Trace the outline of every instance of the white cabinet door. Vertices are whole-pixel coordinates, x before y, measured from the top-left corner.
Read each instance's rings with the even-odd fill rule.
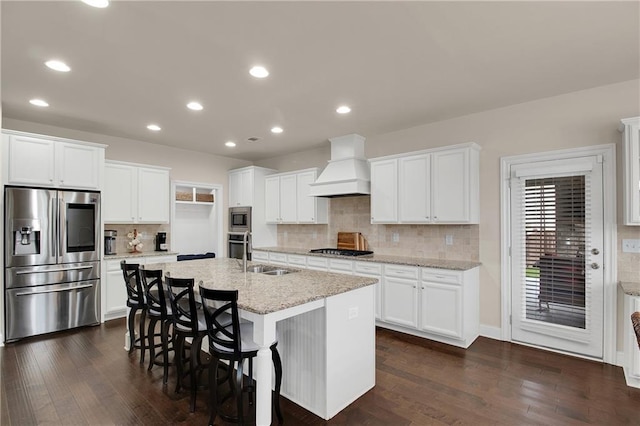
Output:
[[[420,311],[421,316],[420,327],[422,330],[450,337],[459,338],[463,338],[462,299],[462,291],[459,285],[423,281],[421,286],[420,293],[421,306]]]
[[[100,184],[99,180],[101,157],[100,153],[102,149],[90,146],[67,143],[58,143],[56,152],[57,158],[56,160],[58,173],[58,185],[61,187],[71,188],[98,189]]]
[[[127,298],[127,292],[122,272],[120,268],[120,260],[111,260],[105,262],[106,272],[106,279],[104,284],[105,288],[105,318],[106,320],[122,317],[126,315],[127,308],[126,304]]]
[[[633,118],[622,120],[623,126],[623,198],[624,212],[623,217],[625,225],[640,225],[640,117]]]
[[[138,201],[137,208],[138,212],[137,219],[137,223],[168,223],[170,219],[170,181],[169,172],[166,170],[140,167],[138,170]]]
[[[418,288],[417,290],[418,281],[386,276],[385,277],[383,292],[382,320],[388,322],[410,327],[417,328],[418,324]]]
[[[354,275],[379,279],[375,286],[375,293],[376,297],[375,310],[375,317],[378,321],[381,319],[382,303],[382,295],[381,290],[383,286],[382,265],[380,264],[369,262],[356,261],[354,264]]]
[[[240,171],[240,188],[239,205],[244,206],[253,206],[254,202],[254,171],[250,169]]]
[[[398,205],[398,184],[397,159],[390,159],[371,162],[371,223],[394,223],[398,221],[397,209]]]
[[[434,152],[432,156],[432,219],[433,223],[461,223],[470,221],[470,210],[469,149],[464,149]]]
[[[430,178],[431,169],[430,165],[431,159],[430,153],[400,158],[399,161],[399,186],[398,190],[399,216],[399,221],[405,223],[429,223],[431,220],[431,207],[430,203],[431,193],[430,188],[431,176]]]
[[[241,172],[229,172],[228,176],[229,182],[229,207],[241,206],[240,200],[242,195],[241,192]]]
[[[8,181],[13,184],[20,184],[44,186],[55,186],[55,147],[53,141],[23,136],[18,136],[10,135],[9,142]]]
[[[134,223],[136,219],[137,198],[137,171],[136,167],[122,164],[110,163],[105,163],[105,181],[102,196],[102,205],[103,219],[105,223]]]
[[[297,180],[295,174],[280,176],[280,219],[282,223],[297,223]]]
[[[265,219],[267,223],[280,223],[280,177],[265,177]]]
[[[310,184],[316,181],[317,175],[317,171],[302,172],[297,174],[297,213],[298,223],[324,224],[328,223],[328,199],[315,197],[310,196]]]

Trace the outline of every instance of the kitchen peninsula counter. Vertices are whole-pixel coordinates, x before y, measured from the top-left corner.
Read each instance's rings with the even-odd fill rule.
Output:
[[[104,260],[112,260],[133,259],[143,257],[171,256],[176,256],[180,253],[175,252],[161,251],[150,251],[146,252],[137,252],[133,253],[131,252],[114,254],[112,255],[104,255]]]
[[[256,380],[256,425],[271,425],[272,367],[270,345],[277,338],[283,368],[282,395],[324,419],[330,419],[369,390],[375,385],[375,288],[376,278],[358,277],[319,271],[301,270],[278,276],[252,272],[243,273],[237,259],[218,258],[178,262],[160,263],[151,265],[174,278],[195,278],[197,288],[200,280],[205,288],[238,290],[238,303],[241,317],[253,322],[253,339],[260,347],[254,363]]]
[[[481,265],[481,262],[422,258],[401,256],[381,255],[377,254],[360,256],[346,256],[316,253],[310,253],[309,249],[305,249],[279,246],[277,247],[266,247],[254,248],[255,251],[273,252],[280,253],[333,258],[347,259],[361,261],[422,267],[439,269],[443,269],[464,271],[472,269]]]

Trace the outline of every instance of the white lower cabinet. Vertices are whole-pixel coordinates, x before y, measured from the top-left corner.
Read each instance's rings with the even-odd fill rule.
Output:
[[[627,385],[633,387],[640,388],[640,349],[638,346],[636,338],[630,318],[632,313],[640,310],[640,297],[624,294],[624,354],[623,369]]]
[[[473,268],[465,271],[429,268],[316,256],[310,256],[258,251],[253,252],[253,260],[280,265],[376,278],[379,282],[375,285],[376,305],[376,325],[457,346],[467,348],[479,336],[479,268]]]
[[[406,267],[394,265],[385,265],[385,279],[382,294],[383,303],[382,308],[382,321],[409,327],[414,328],[418,328],[418,268],[414,267]]]
[[[148,268],[153,269],[153,264],[170,262],[174,262],[177,260],[175,255],[167,255],[165,256],[155,256],[135,257],[120,259],[106,260],[104,267],[103,286],[104,290],[103,295],[104,298],[103,321],[119,318],[126,316],[127,310],[126,302],[127,300],[127,292],[120,264],[123,259],[129,263],[133,263],[143,265],[148,265]]]
[[[382,270],[383,268],[382,264],[370,262],[356,261],[354,263],[354,275],[374,278],[378,279],[378,283],[375,284],[375,295],[376,299],[375,304],[375,316],[376,320],[381,320],[382,300],[381,290],[383,286],[384,279]]]

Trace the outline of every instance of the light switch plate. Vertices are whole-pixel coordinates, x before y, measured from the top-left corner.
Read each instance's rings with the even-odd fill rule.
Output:
[[[638,239],[623,239],[622,244],[622,251],[626,253],[640,253],[640,240]]]
[[[394,232],[393,234],[392,232],[392,241],[397,243],[398,241],[399,243],[399,234],[398,232]]]
[[[451,235],[446,235],[445,238],[445,244],[448,245],[453,245],[453,236]]]

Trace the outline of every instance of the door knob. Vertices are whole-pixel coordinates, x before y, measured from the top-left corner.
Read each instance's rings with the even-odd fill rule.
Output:
[[[591,268],[594,269],[599,269],[600,267],[600,265],[599,264],[594,262],[595,263],[591,263]]]
[[[592,254],[594,255],[598,255],[600,253],[598,249],[597,248],[593,248],[591,251]]]

